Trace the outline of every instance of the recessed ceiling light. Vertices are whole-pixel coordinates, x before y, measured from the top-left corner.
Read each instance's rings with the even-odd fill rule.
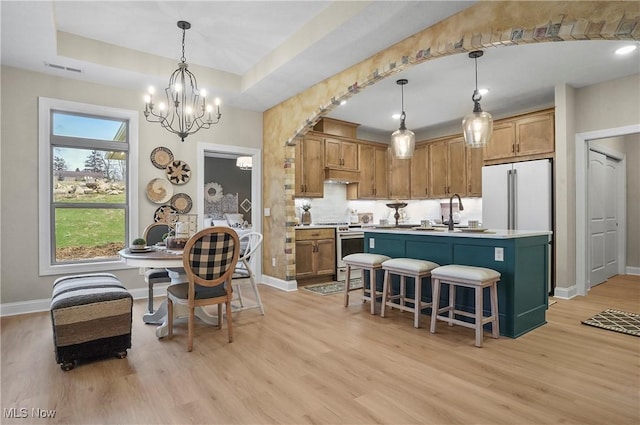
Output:
[[[342,100],[340,103],[340,105],[344,105],[348,102],[346,100]]]
[[[628,45],[617,49],[615,52],[615,53],[619,55],[623,55],[628,54],[634,51],[637,47],[636,45]]]
[[[483,96],[487,94],[489,91],[489,89],[485,88],[481,88],[483,89],[479,89],[479,94]]]
[[[400,119],[401,115],[400,113],[396,113],[392,115],[392,118],[398,120],[396,119]]]

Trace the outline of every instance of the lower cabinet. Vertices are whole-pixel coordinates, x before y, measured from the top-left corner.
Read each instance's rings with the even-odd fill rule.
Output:
[[[325,280],[332,280],[336,270],[335,235],[335,229],[296,229],[296,279],[313,279],[314,281]]]

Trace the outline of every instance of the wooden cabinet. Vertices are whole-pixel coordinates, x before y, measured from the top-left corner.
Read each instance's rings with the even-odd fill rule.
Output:
[[[482,196],[482,177],[483,155],[483,148],[473,148],[467,147],[466,153],[467,167],[467,196],[474,197]]]
[[[312,198],[317,197],[323,197],[324,193],[324,142],[322,138],[314,135],[308,135],[296,145],[295,184],[295,196]]]
[[[428,186],[429,180],[429,145],[427,144],[417,145],[411,160],[410,185],[411,199],[428,199],[430,194]]]
[[[335,138],[326,137],[324,138],[325,148],[325,167],[343,170],[358,171],[358,143]]]
[[[554,124],[554,110],[547,110],[498,121],[494,124],[494,129],[491,142],[485,148],[484,160],[493,164],[534,159],[547,158],[553,156],[555,149]]]
[[[387,160],[388,150],[387,146],[380,146],[369,144],[359,143],[360,177],[359,183],[349,185],[347,189],[347,195],[348,199],[388,199],[388,185],[387,178],[388,164]]]
[[[450,138],[431,143],[429,146],[429,193],[432,198],[437,198],[448,197],[456,193],[464,197],[467,192],[467,179],[466,148],[463,137]]]
[[[335,229],[296,229],[296,278],[300,279],[315,278],[325,276],[332,278],[335,273],[336,260],[335,245]]]
[[[394,157],[390,149],[388,149],[388,159],[389,163],[388,172],[388,183],[389,193],[388,198],[393,200],[408,199],[411,197],[411,163],[412,159],[398,159]]]

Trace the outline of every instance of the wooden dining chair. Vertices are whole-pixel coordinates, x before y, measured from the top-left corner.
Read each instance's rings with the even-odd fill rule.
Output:
[[[183,265],[189,282],[171,285],[167,289],[168,323],[168,335],[170,339],[173,334],[173,307],[174,303],[186,305],[189,309],[188,320],[188,351],[192,351],[195,315],[195,308],[210,305],[218,305],[218,328],[222,328],[222,303],[226,308],[226,318],[229,342],[233,342],[231,301],[232,297],[232,277],[239,258],[240,247],[238,235],[233,229],[226,227],[209,227],[197,233],[187,241],[183,254]]]

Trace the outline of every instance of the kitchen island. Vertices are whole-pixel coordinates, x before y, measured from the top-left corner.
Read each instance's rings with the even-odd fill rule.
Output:
[[[520,336],[546,323],[545,315],[548,305],[549,261],[549,242],[551,231],[515,231],[501,230],[475,231],[471,229],[459,229],[452,231],[441,229],[432,230],[393,228],[365,228],[365,252],[388,255],[393,258],[412,258],[432,261],[442,265],[454,264],[484,267],[493,269],[501,273],[501,279],[498,284],[498,300],[501,335],[513,338]],[[474,300],[473,290],[469,288],[458,288],[456,296],[456,309],[472,311]],[[423,290],[423,300],[431,302],[431,287],[425,286]],[[485,304],[483,308],[487,315],[490,309],[488,297],[485,297]],[[377,279],[378,290],[382,290],[382,275],[378,274]],[[445,305],[448,291],[444,290],[440,305]],[[392,285],[397,288],[398,283],[397,279]]]

